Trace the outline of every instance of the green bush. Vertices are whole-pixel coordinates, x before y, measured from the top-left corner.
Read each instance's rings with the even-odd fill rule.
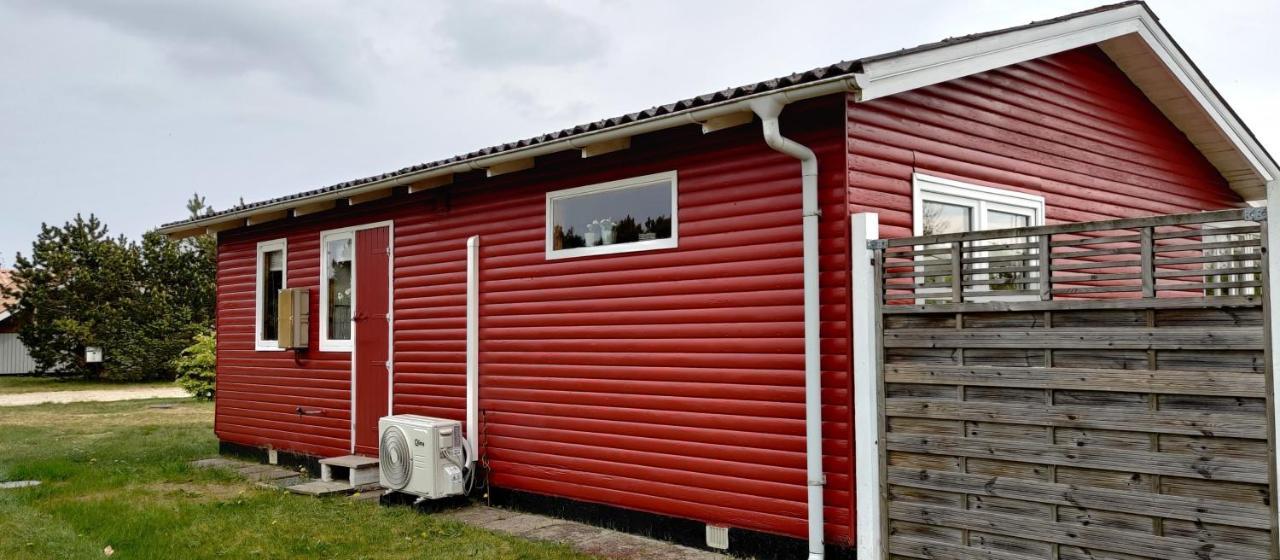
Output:
[[[180,352],[180,356],[173,361],[174,368],[178,373],[177,384],[198,400],[213,400],[215,390],[216,360],[216,332],[198,333],[195,337],[195,343]]]

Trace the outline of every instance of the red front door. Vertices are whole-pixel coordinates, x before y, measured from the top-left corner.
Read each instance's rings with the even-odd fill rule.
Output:
[[[388,414],[389,388],[389,289],[390,232],[388,226],[357,231],[355,239],[355,331],[354,336],[355,388],[355,447],[358,454],[376,455],[378,450],[378,423],[380,418]]]

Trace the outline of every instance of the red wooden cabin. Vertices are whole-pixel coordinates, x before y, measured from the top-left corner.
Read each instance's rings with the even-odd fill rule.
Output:
[[[376,453],[378,417],[406,413],[466,420],[468,344],[479,374],[477,442],[491,488],[531,503],[537,496],[596,511],[638,512],[650,521],[731,527],[731,547],[758,540],[853,548],[857,507],[851,343],[850,310],[850,223],[852,213],[877,212],[884,237],[967,228],[990,228],[1232,208],[1264,197],[1278,174],[1272,160],[1141,3],[1124,3],[1023,26],[834,65],[434,162],[163,226],[174,237],[216,232],[219,246],[217,436],[229,448],[264,448],[311,457]],[[310,349],[296,352],[275,348],[271,295],[282,286],[311,290]],[[802,209],[804,147],[814,153],[816,208]],[[821,426],[806,421],[806,334],[810,340],[811,410],[821,414]],[[806,477],[807,441],[819,442],[821,478]],[[815,268],[806,287],[804,214],[817,223],[808,254]],[[475,288],[475,337],[468,343],[468,277]],[[478,236],[478,260],[468,274],[468,239]],[[806,329],[805,290],[816,299],[816,315]],[[780,139],[764,137],[781,108]],[[823,519],[821,534],[809,534],[809,519]]]

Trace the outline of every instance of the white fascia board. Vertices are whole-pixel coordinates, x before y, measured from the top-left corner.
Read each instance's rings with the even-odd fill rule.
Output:
[[[1139,33],[1165,65],[1199,104],[1231,142],[1249,161],[1264,181],[1271,182],[1280,177],[1280,168],[1228,108],[1225,102],[1214,91],[1153,18],[1148,17],[1141,20],[1144,25]]]
[[[1280,176],[1280,169],[1209,86],[1148,10],[1138,4],[1037,27],[998,34],[959,44],[864,63],[862,72],[854,75],[858,85],[857,100],[864,102],[1093,44],[1129,34],[1140,36],[1240,153],[1246,158],[1265,182]]]
[[[4,311],[0,311],[0,322],[2,322],[9,318],[12,314],[12,312],[8,310],[2,310]]]
[[[975,74],[1107,40],[1121,35],[1138,32],[1140,12],[1137,6],[1101,13],[1038,27],[998,34],[971,41],[863,63],[863,72],[855,74],[860,92],[857,96],[859,101],[867,101]]]

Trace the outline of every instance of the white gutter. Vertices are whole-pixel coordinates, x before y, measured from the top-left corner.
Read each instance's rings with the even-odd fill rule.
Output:
[[[800,160],[802,193],[803,312],[804,324],[805,410],[809,560],[822,560],[824,556],[824,493],[825,478],[822,469],[821,392],[819,297],[819,263],[818,222],[820,214],[817,192],[818,163],[815,153],[810,149],[781,135],[778,117],[789,99],[783,94],[753,100],[750,105],[751,110],[762,119],[764,139],[771,148]]]
[[[483,156],[449,165],[421,170],[357,186],[277,202],[198,220],[174,224],[156,230],[167,235],[268,213],[326,201],[342,199],[369,192],[420,182],[434,177],[485,169],[504,162],[541,156],[600,143],[690,124],[699,124],[720,116],[751,111],[751,103],[763,97],[780,97],[789,102],[856,90],[855,78],[849,74],[836,77],[726,101],[693,110],[679,111],[662,116],[611,127],[602,130],[572,135],[562,139],[510,150],[490,156]]]

